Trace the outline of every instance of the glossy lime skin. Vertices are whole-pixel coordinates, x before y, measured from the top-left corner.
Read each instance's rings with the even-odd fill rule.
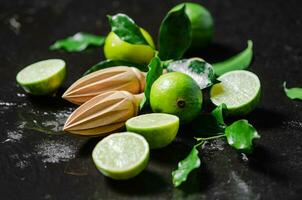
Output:
[[[191,121],[201,112],[202,104],[202,93],[199,87],[195,81],[189,76],[185,74],[178,72],[172,72],[163,75],[156,80],[153,84],[151,88],[150,98],[150,102],[153,112],[164,113],[172,114],[178,116],[181,124],[189,123]]]
[[[105,41],[104,50],[105,57],[108,59],[117,60],[122,60],[136,63],[141,64],[148,64],[150,60],[154,57],[155,51],[155,46],[152,38],[149,34],[148,32],[141,28],[141,32],[145,38],[149,45],[141,45],[131,44],[120,39],[114,32],[110,32],[107,37]]]
[[[192,41],[190,49],[194,50],[202,48],[204,48],[210,44],[213,38],[214,28],[214,24],[213,19],[210,12],[204,7],[202,5],[195,3],[186,2],[178,5],[171,9],[173,10],[178,9],[184,6],[185,5],[186,6],[186,10],[185,11],[190,20],[191,24],[192,32]]]

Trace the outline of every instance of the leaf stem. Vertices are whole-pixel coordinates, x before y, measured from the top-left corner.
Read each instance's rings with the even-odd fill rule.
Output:
[[[197,144],[193,146],[196,148],[200,146],[206,142],[204,141],[202,141]]]
[[[194,138],[198,141],[205,141],[217,139],[223,137],[225,137],[224,133],[223,135],[219,135],[205,138]]]

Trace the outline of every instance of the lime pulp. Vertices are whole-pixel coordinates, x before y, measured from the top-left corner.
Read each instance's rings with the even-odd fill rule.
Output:
[[[93,151],[92,156],[94,162],[96,166],[102,174],[111,178],[118,180],[128,179],[133,177],[139,174],[147,165],[149,157],[149,146],[146,140],[141,136],[137,134],[130,132],[124,132],[122,133],[118,133],[112,134],[108,136],[99,142],[95,147]]]
[[[247,114],[253,110],[257,105],[259,103],[261,90],[261,86],[259,78],[253,73],[245,70],[235,70],[237,71],[232,71],[224,74],[217,79],[222,82],[216,84],[212,87],[210,92],[211,100],[216,106],[221,105],[219,104],[225,103],[228,109],[228,115],[243,115]]]

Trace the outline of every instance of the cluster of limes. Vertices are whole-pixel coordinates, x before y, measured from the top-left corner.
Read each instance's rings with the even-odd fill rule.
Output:
[[[179,125],[191,122],[201,111],[203,98],[202,93],[197,83],[188,75],[178,72],[173,72],[162,75],[154,82],[151,89],[150,98],[150,104],[154,113],[137,116],[127,121],[126,126],[128,132],[121,134],[112,134],[99,142],[96,146],[93,152],[93,159],[98,169],[105,175],[115,179],[128,179],[140,173],[147,166],[149,155],[149,149],[160,148],[165,147],[173,141],[178,131]],[[210,94],[212,102],[216,105],[223,103],[227,105],[230,115],[245,114],[249,112],[255,107],[259,100],[260,94],[260,82],[257,76],[250,72],[241,70],[227,73],[217,79],[221,82],[214,85],[211,89]],[[57,89],[62,83],[66,74],[65,61],[54,59],[39,62],[29,66],[18,73],[17,77],[17,81],[27,92],[38,95],[42,95],[51,93]],[[151,36],[143,28],[139,29],[149,45],[140,45],[127,43],[119,38],[114,32],[110,32],[106,39],[104,47],[104,54],[107,59],[122,60],[138,63],[146,64],[155,56],[155,46]],[[213,21],[211,15],[205,8],[198,4],[192,3],[185,3],[187,7],[185,11],[191,23],[192,31],[192,40],[191,49],[201,48],[207,46],[213,38]],[[177,9],[184,4],[180,4],[171,10]]]
[[[104,47],[104,54],[107,59],[119,60],[123,60],[130,61],[136,63],[147,64],[151,60],[155,53],[155,46],[152,38],[149,33],[142,28],[140,28],[142,34],[146,40],[149,45],[143,45],[131,44],[122,40],[114,32],[110,32],[106,39]],[[213,19],[210,13],[206,8],[199,4],[195,3],[185,3],[177,5],[170,10],[173,11],[178,9],[185,5],[185,11],[191,23],[192,36],[192,40],[190,48],[191,50],[203,48],[207,46],[212,40],[213,36]]]

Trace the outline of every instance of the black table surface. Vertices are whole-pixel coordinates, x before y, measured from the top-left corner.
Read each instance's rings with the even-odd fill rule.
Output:
[[[301,199],[302,191],[302,102],[289,100],[285,95],[282,88],[283,81],[287,81],[289,87],[302,86],[302,49],[302,3],[297,0],[244,1],[240,0],[223,0],[201,1],[213,14],[215,21],[215,36],[213,44],[206,50],[193,53],[186,56],[200,56],[211,62],[222,60],[245,48],[247,39],[253,40],[255,56],[250,70],[256,73],[261,80],[263,90],[261,104],[247,118],[257,129],[262,137],[257,141],[254,153],[246,158],[227,146],[224,141],[215,141],[207,145],[199,152],[202,162],[201,167],[190,175],[188,181],[178,188],[174,188],[171,183],[171,171],[176,168],[177,162],[187,155],[193,143],[192,134],[182,130],[176,140],[166,148],[152,151],[149,165],[145,171],[135,178],[127,181],[114,181],[106,178],[97,171],[91,159],[91,151],[100,138],[87,138],[70,135],[61,131],[67,116],[75,107],[59,98],[63,91],[72,83],[79,78],[86,69],[104,58],[101,48],[92,48],[80,53],[72,53],[48,50],[49,45],[57,40],[81,31],[104,35],[109,31],[106,15],[120,12],[128,14],[141,26],[148,30],[155,38],[161,21],[169,9],[179,1],[167,0],[163,1],[107,0],[92,0],[88,1],[72,0],[33,0],[29,1],[19,0],[1,0],[0,5],[0,128],[0,199],[224,199]],[[68,75],[63,87],[56,97],[33,97],[25,94],[15,81],[15,77],[18,71],[28,64],[48,58],[63,58],[67,63]],[[205,93],[205,108],[210,107]]]

